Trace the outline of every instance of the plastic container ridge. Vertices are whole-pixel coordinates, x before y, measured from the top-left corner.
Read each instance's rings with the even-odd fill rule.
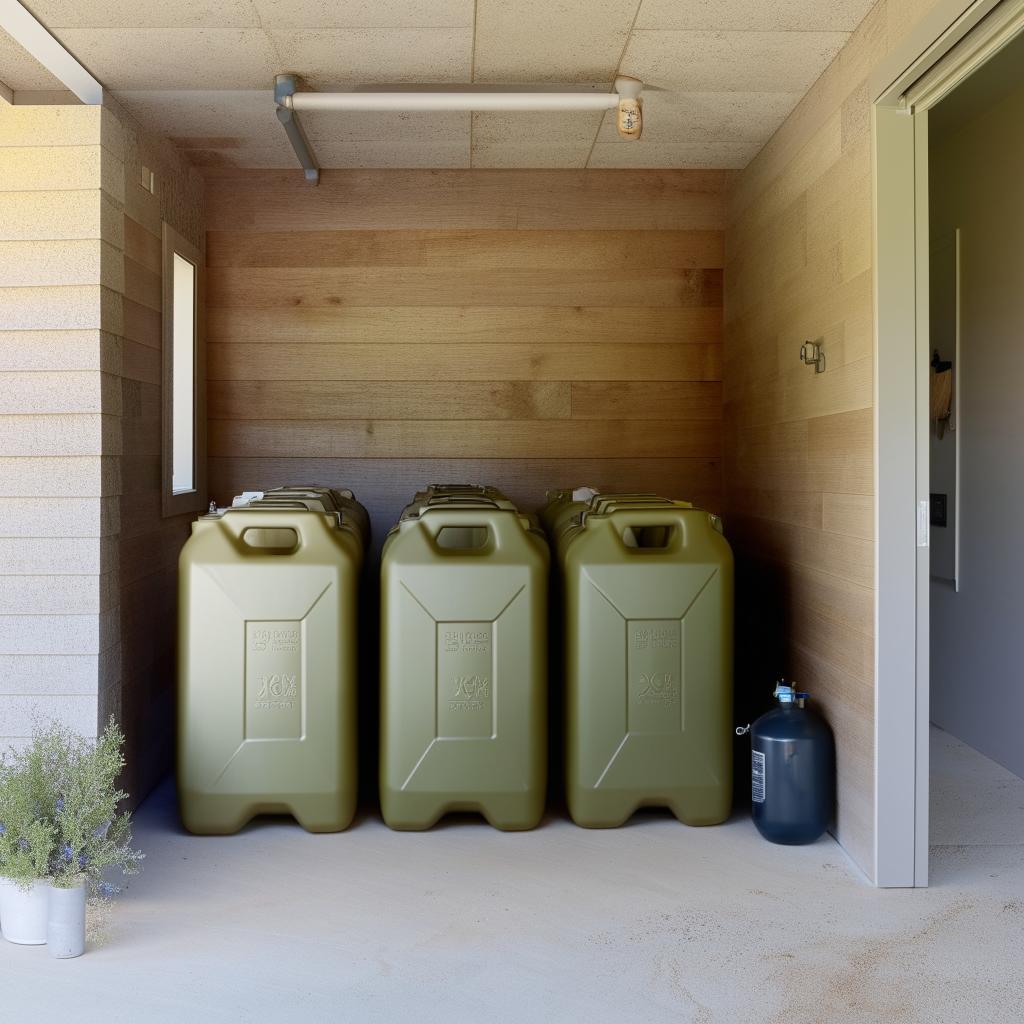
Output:
[[[356,790],[357,583],[363,557],[365,513],[351,497],[341,510],[328,490],[301,498],[282,489],[266,499],[197,519],[179,560],[179,697],[178,783],[181,818],[191,832],[206,834],[234,833],[254,816],[266,813],[290,813],[310,832],[338,831],[348,826],[355,812]]]
[[[573,501],[571,491],[553,492],[541,516],[552,534],[562,593],[566,788],[570,814],[577,824],[589,827],[617,827],[642,806],[666,806],[686,824],[702,825],[722,822],[730,814],[732,793],[732,665],[733,559],[715,517],[687,503],[649,495],[595,495],[586,501]]]
[[[505,497],[490,489],[447,486],[419,493],[385,541],[382,566],[381,621],[381,724],[380,795],[384,821],[395,829],[426,829],[449,811],[477,811],[496,827],[509,830],[534,828],[543,814],[546,777],[546,633],[548,550],[544,536]]]

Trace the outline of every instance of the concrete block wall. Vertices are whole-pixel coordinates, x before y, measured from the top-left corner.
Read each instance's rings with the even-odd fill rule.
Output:
[[[204,239],[202,180],[167,143],[147,137],[113,101],[104,106],[0,106],[0,748],[23,745],[35,717],[59,720],[90,736],[114,713],[128,736],[126,785],[137,801],[169,766],[173,735],[173,662],[175,565],[191,517],[163,518],[160,499],[161,345],[161,222],[165,220],[201,247]],[[155,191],[142,187],[151,169],[155,176]]]
[[[118,157],[104,148],[102,109],[83,106],[0,106],[0,744],[21,744],[30,732],[33,715],[57,719],[88,735],[96,734],[98,695],[118,678],[120,627],[117,611],[120,421],[120,310],[115,291],[121,274],[113,248],[103,239],[116,236],[115,216],[103,181],[117,170]]]

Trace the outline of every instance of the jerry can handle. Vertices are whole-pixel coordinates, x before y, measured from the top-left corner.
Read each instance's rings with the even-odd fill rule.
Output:
[[[248,554],[259,555],[275,549],[257,547],[246,544],[243,538],[246,531],[254,529],[265,530],[278,529],[294,531],[297,539],[296,546],[287,552],[293,554],[312,541],[314,532],[323,533],[330,530],[323,519],[330,514],[303,510],[291,510],[278,507],[239,507],[225,513],[220,524]]]
[[[619,509],[600,517],[613,532],[622,546],[629,552],[647,552],[651,553],[677,551],[685,541],[685,529],[683,519],[678,510],[670,507]],[[667,543],[661,545],[647,546],[630,544],[627,540],[627,531],[634,531],[638,528],[645,529],[653,527],[663,527],[668,529]],[[582,525],[586,525],[589,513],[584,511],[581,516]]]
[[[525,535],[516,512],[497,508],[436,506],[431,506],[416,520],[425,532],[433,548],[442,554],[486,553],[503,547],[512,536],[510,532],[513,528],[520,534]],[[443,545],[439,539],[443,531],[450,528],[471,529],[486,529],[487,536],[484,544],[467,547],[452,547]]]

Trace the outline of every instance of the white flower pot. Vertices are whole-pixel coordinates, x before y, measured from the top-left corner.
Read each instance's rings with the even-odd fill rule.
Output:
[[[82,955],[85,949],[86,907],[86,892],[84,879],[77,886],[70,888],[50,886],[48,920],[46,932],[46,939],[51,955],[56,958],[70,958]]]
[[[20,888],[12,879],[0,878],[0,930],[6,940],[20,944],[42,944],[46,942],[49,886],[45,881],[35,880],[28,889]]]

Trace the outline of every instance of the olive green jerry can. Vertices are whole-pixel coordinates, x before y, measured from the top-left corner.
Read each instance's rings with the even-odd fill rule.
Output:
[[[733,557],[716,518],[685,503],[637,495],[603,495],[592,499],[570,520],[549,508],[543,518],[559,524],[556,554],[563,598],[565,765],[568,806],[574,822],[587,827],[619,826],[641,806],[666,806],[685,824],[702,825],[721,822],[730,814],[732,791],[732,683]]]
[[[356,620],[358,576],[363,557],[362,529],[336,510],[320,511],[316,502],[293,500],[281,493],[273,499],[201,517],[179,556],[178,702],[179,724],[177,769],[180,812],[185,827],[196,834],[234,833],[256,814],[289,812],[310,832],[343,830],[353,818],[356,798]]]
[[[380,798],[384,821],[394,829],[426,829],[449,811],[478,811],[495,827],[510,830],[534,828],[543,814],[546,778],[546,636],[548,549],[542,534],[502,496],[464,494],[419,496],[385,542],[382,565]]]

